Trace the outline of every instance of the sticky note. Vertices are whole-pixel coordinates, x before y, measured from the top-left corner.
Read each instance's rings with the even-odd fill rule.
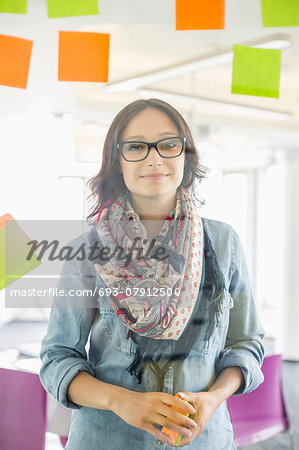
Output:
[[[234,50],[232,84],[231,93],[240,94],[279,98],[280,73],[281,61],[281,51],[277,50],[257,48],[245,46],[235,45]]]
[[[225,0],[176,0],[176,30],[208,30],[225,29]]]
[[[98,4],[98,0],[48,0],[48,14],[49,18],[66,17],[74,16],[95,15],[99,14]]]
[[[299,26],[299,0],[261,0],[262,11],[263,25],[265,27],[286,27]]]
[[[0,13],[13,13],[26,14],[27,10],[27,0],[0,0]]]
[[[105,33],[83,32],[76,32],[60,31],[59,36],[59,50],[58,77],[59,81],[74,81],[97,82],[108,82],[109,47],[110,35]]]
[[[164,425],[161,431],[170,437],[173,441],[176,447],[177,446],[178,446],[182,437],[182,433],[181,435],[180,433],[167,428]],[[182,410],[179,408],[173,405],[170,407],[184,415],[184,416],[189,417],[191,413],[187,413]],[[171,419],[170,420],[179,425],[181,425],[182,424],[178,422]]]
[[[42,263],[38,260],[37,256],[33,251],[32,258],[27,259],[29,253],[33,246],[28,244],[31,240],[9,213],[0,218],[0,289],[2,289],[35,268]]]
[[[0,34],[0,85],[4,85],[26,89],[32,50],[33,41]]]

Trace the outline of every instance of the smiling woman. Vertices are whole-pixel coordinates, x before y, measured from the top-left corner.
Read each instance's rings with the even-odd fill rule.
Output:
[[[126,161],[126,152],[124,153],[124,142],[133,139],[135,144],[141,141],[145,141],[144,137],[150,137],[151,142],[168,137],[180,137],[183,141],[185,157],[182,186],[193,188],[194,180],[198,179],[200,180],[206,176],[207,169],[200,164],[199,157],[189,128],[182,116],[173,107],[167,103],[157,99],[150,99],[148,100],[140,99],[128,105],[119,112],[114,119],[108,131],[104,144],[102,159],[102,167],[98,175],[90,181],[91,196],[96,200],[95,205],[87,219],[94,217],[98,213],[105,202],[110,198],[116,197],[126,189],[124,178],[120,174],[122,171],[120,166],[122,162]],[[139,176],[146,175],[150,172],[161,172],[147,163],[147,169]],[[169,126],[169,129],[158,125],[157,121],[162,118],[165,126]],[[137,127],[139,123],[144,129],[138,129],[134,133],[134,122]],[[160,143],[157,153],[160,157],[165,156],[158,152],[162,147]],[[134,157],[134,165],[131,161],[131,167],[136,167],[136,161]],[[158,139],[153,139],[154,134],[159,134]],[[163,164],[171,160],[163,158]],[[146,163],[148,157],[142,155]],[[156,127],[150,132],[152,126]],[[151,117],[150,122],[146,121]],[[121,153],[125,158],[121,158]],[[162,164],[158,162],[158,167]]]
[[[136,100],[128,105],[115,117],[108,131],[104,145],[101,171],[90,183],[94,206],[89,216],[91,230],[68,243],[76,250],[84,243],[91,248],[107,249],[110,258],[102,257],[103,252],[99,252],[96,259],[65,261],[59,285],[67,293],[69,288],[92,289],[94,304],[81,307],[60,308],[59,297],[54,297],[47,333],[42,342],[40,357],[42,361],[40,377],[45,388],[64,406],[74,409],[67,449],[74,450],[106,448],[113,450],[124,448],[153,450],[163,442],[168,446],[176,444],[166,433],[166,429],[183,436],[179,444],[195,450],[206,449],[228,450],[235,448],[232,428],[225,400],[232,394],[238,395],[255,389],[263,380],[261,368],[264,352],[262,343],[263,333],[252,296],[244,254],[238,237],[230,225],[200,217],[196,204],[195,183],[206,175],[206,169],[201,164],[188,126],[182,116],[170,105],[158,99]],[[117,258],[114,247],[122,248],[125,258]],[[84,348],[90,333],[90,345],[88,357]]]
[[[150,237],[154,237],[167,216],[164,211],[169,211],[174,207],[176,190],[180,184],[185,187],[191,186],[193,199],[201,203],[196,197],[194,187],[196,178],[200,181],[206,174],[208,169],[200,164],[199,157],[189,128],[182,116],[169,104],[157,99],[141,100],[129,104],[118,113],[111,125],[104,144],[102,169],[97,176],[90,181],[91,196],[97,200],[94,208],[88,218],[89,219],[98,213],[105,202],[117,197],[121,192],[128,191],[134,208],[138,213],[140,219],[145,221]]]

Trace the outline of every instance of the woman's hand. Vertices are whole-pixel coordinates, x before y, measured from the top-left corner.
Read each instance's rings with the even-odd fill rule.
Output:
[[[179,447],[183,447],[190,444],[193,440],[201,434],[205,427],[207,423],[219,405],[218,397],[212,392],[201,392],[197,393],[187,392],[179,392],[180,396],[186,400],[192,402],[196,407],[196,412],[193,418],[197,425],[198,426],[191,430],[192,434],[188,437],[183,436],[178,446]]]
[[[196,428],[192,430],[192,435],[187,438],[183,436],[178,447],[182,447],[191,443],[195,438],[201,434],[209,420],[219,405],[241,387],[244,383],[243,373],[240,367],[232,366],[224,369],[210,388],[208,392],[203,391],[198,393],[184,392],[179,392],[180,396],[186,400],[194,403],[196,407],[196,413],[193,417],[197,424]]]
[[[155,392],[141,393],[122,389],[118,393],[118,395],[111,406],[111,410],[120,417],[127,423],[135,427],[148,432],[168,445],[174,445],[173,441],[164,433],[154,426],[156,424],[164,426],[181,434],[184,436],[193,435],[189,428],[192,430],[197,427],[196,422],[170,407],[171,405],[176,406],[187,413],[195,414],[194,408],[188,403],[174,396],[165,393]],[[172,420],[173,420],[183,425],[176,424]]]

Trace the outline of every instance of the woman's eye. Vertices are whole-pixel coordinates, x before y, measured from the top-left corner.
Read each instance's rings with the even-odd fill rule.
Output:
[[[162,147],[166,149],[171,149],[175,147],[176,145],[175,143],[171,142],[165,142],[167,143],[163,143]]]
[[[128,150],[131,151],[136,151],[140,150],[140,146],[138,145],[133,145],[129,147]]]

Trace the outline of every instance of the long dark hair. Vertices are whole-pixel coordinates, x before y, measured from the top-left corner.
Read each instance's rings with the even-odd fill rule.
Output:
[[[162,111],[170,117],[182,135],[186,137],[185,152],[186,163],[184,169],[184,173],[181,185],[186,188],[190,188],[194,200],[202,204],[203,202],[196,197],[194,186],[196,178],[200,181],[207,176],[208,169],[200,163],[198,154],[189,128],[186,122],[179,112],[169,104],[161,100],[152,98],[153,99],[140,99],[133,102],[124,107],[116,116],[112,122],[108,131],[104,142],[102,158],[102,165],[99,173],[88,181],[89,188],[91,193],[88,197],[93,199],[94,203],[90,213],[87,217],[87,221],[91,221],[94,216],[97,215],[104,204],[111,197],[113,202],[121,193],[127,190],[123,177],[120,171],[119,157],[119,153],[116,146],[123,131],[131,120],[140,112],[147,108],[154,108]]]

